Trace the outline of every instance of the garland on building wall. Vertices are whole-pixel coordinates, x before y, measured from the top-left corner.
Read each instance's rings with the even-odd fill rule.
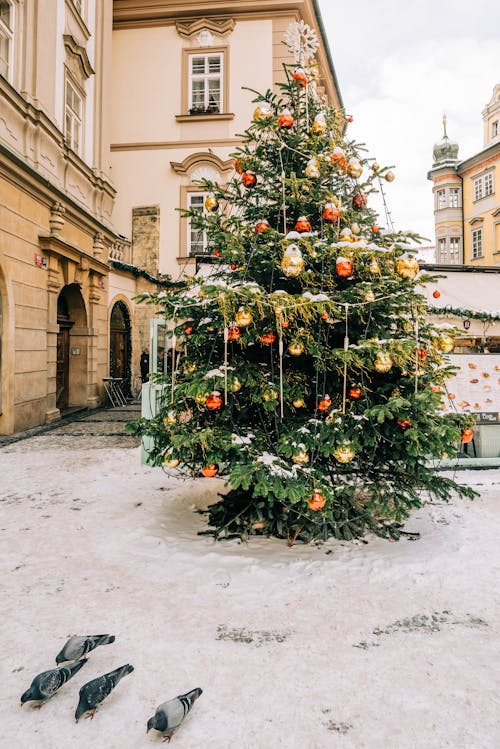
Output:
[[[477,311],[465,308],[456,308],[449,305],[440,308],[429,306],[427,308],[428,313],[432,315],[454,317],[458,317],[488,322],[496,322],[500,321],[500,313],[498,312],[486,313],[488,312]]]
[[[163,278],[159,278],[154,276],[148,272],[136,266],[116,260],[111,260],[114,269],[126,271],[137,277],[142,277],[154,284],[161,287],[166,288],[177,289],[182,288],[186,285],[185,281],[172,281],[170,277],[166,276]]]

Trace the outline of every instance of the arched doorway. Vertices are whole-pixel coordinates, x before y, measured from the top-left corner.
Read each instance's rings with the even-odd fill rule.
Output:
[[[86,325],[87,317],[84,303],[80,288],[76,283],[63,287],[59,295],[57,303],[57,321],[59,328],[57,336],[56,383],[56,406],[61,412],[71,406],[86,405],[87,375],[86,371],[87,351],[87,332]]]
[[[126,395],[130,395],[131,377],[131,329],[129,312],[124,302],[118,301],[113,306],[110,318],[110,377],[117,378],[121,378],[123,382],[122,390]]]

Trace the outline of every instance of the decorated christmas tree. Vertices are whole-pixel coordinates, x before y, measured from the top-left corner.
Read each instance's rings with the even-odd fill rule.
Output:
[[[454,347],[452,337],[430,324],[418,286],[427,281],[411,251],[416,236],[382,227],[370,205],[372,194],[394,179],[394,173],[367,156],[363,147],[349,140],[346,113],[327,107],[318,89],[314,36],[295,25],[288,31],[288,43],[296,53],[297,65],[286,67],[287,81],[277,92],[255,93],[256,110],[235,156],[235,175],[223,186],[204,179],[200,185],[207,194],[204,211],[185,212],[192,229],[203,232],[211,260],[208,271],[186,281],[186,288],[141,298],[155,306],[170,324],[171,365],[161,378],[165,385],[162,407],[154,418],[136,422],[135,431],[153,438],[152,460],[174,475],[225,477],[226,489],[208,511],[209,533],[222,537],[268,534],[294,540],[360,537],[369,531],[397,539],[404,519],[430,494],[447,501],[454,493],[472,497],[472,491],[435,472],[433,463],[444,455],[455,455],[460,438],[467,439],[470,417],[444,412],[445,381],[451,370],[444,355]]]

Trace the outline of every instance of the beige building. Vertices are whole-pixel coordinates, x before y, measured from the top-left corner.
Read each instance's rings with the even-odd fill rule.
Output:
[[[443,140],[434,146],[434,163],[427,176],[433,183],[436,242],[436,262],[444,264],[482,266],[500,266],[500,177],[497,171],[500,165],[500,83],[494,87],[492,98],[483,111],[483,150],[463,161],[458,160],[458,145],[448,138],[445,118]]]

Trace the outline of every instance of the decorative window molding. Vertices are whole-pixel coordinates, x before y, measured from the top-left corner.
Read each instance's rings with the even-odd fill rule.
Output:
[[[469,225],[471,226],[475,226],[480,225],[483,223],[484,219],[484,217],[475,217],[469,221]]]
[[[197,36],[205,30],[221,37],[226,36],[232,32],[235,26],[234,19],[215,20],[203,18],[190,22],[183,22],[179,21],[175,24],[178,35],[186,39],[191,39]]]
[[[170,162],[173,170],[180,175],[185,175],[190,173],[199,165],[209,165],[217,172],[223,174],[232,171],[234,167],[234,161],[231,159],[224,161],[215,154],[208,152],[202,152],[189,155],[181,162]]]
[[[473,200],[475,202],[491,195],[494,193],[494,175],[492,169],[477,177],[473,181]]]
[[[460,207],[460,188],[450,188],[448,198],[448,207],[452,208],[456,208]]]
[[[441,189],[436,191],[436,209],[439,210],[446,208],[446,193],[445,189]]]
[[[0,74],[10,82],[12,82],[13,76],[13,56],[15,23],[15,11],[14,4],[9,0],[3,0],[0,3]]]
[[[483,256],[483,232],[482,228],[478,228],[473,230],[471,234],[471,260],[482,258]]]
[[[229,48],[222,46],[217,47],[189,48],[183,49],[182,68],[182,112],[181,116],[206,117],[226,115],[229,111]]]
[[[84,114],[83,110],[84,104],[84,98],[79,90],[72,80],[67,75],[65,83],[64,122],[64,133],[66,144],[80,156],[83,151],[83,132]]]
[[[85,49],[82,45],[79,45],[72,35],[64,34],[63,37],[66,50],[78,61],[82,74],[84,78],[89,78],[90,76],[95,74]]]

